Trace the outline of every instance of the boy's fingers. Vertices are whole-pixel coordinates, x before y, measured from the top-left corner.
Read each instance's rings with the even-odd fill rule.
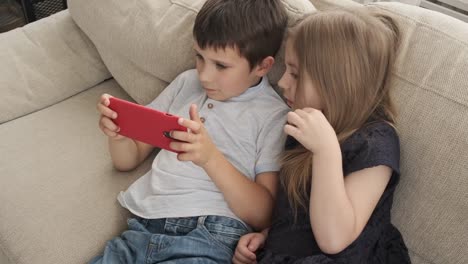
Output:
[[[191,104],[190,107],[189,113],[190,117],[190,119],[197,122],[201,122],[198,112],[197,107],[195,104]]]
[[[102,126],[110,130],[111,131],[115,132],[119,132],[120,129],[113,121],[106,117],[102,117],[100,122]]]
[[[190,130],[190,131],[194,133],[198,133],[200,131],[201,127],[201,123],[195,121],[182,118],[179,118],[178,123],[183,126]]]
[[[170,134],[170,138],[175,139],[181,141],[193,143],[195,140],[195,136],[194,134],[182,131],[171,131]]]
[[[190,148],[191,144],[189,143],[182,142],[172,141],[169,145],[170,148],[178,152],[186,152],[190,151]]]
[[[98,104],[97,108],[100,113],[105,116],[113,119],[117,118],[117,113],[109,108],[103,104]]]
[[[110,102],[109,98],[113,96],[110,95],[105,93],[106,94],[101,95],[101,103],[105,105],[106,106],[107,106],[111,103]]]

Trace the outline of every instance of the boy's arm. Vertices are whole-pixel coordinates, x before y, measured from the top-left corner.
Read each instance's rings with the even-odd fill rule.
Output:
[[[154,147],[148,144],[125,137],[122,136],[117,139],[109,137],[109,149],[113,163],[115,168],[121,171],[128,171],[133,169],[139,165],[150,154]]]
[[[258,174],[255,182],[250,180],[232,165],[224,156],[221,152],[217,152],[203,167],[206,172],[211,178],[216,185],[223,194],[226,201],[231,209],[237,216],[256,230],[261,230],[269,227],[276,193],[277,183],[277,172],[266,172]]]
[[[219,150],[211,140],[199,117],[198,113],[195,105],[190,106],[190,114],[191,120],[181,118],[178,123],[188,128],[191,132],[171,131],[171,137],[182,142],[172,142],[170,146],[172,149],[182,152],[177,156],[180,161],[190,161],[204,169],[208,175],[223,194],[226,201],[233,212],[241,219],[255,229],[260,230],[269,227],[270,219],[272,211],[277,182],[277,178],[276,173],[265,170],[257,175],[256,182],[250,180],[232,165]]]

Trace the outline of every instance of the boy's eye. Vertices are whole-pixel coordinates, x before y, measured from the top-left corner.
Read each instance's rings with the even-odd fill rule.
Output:
[[[220,70],[222,70],[228,68],[226,66],[218,63],[216,63],[216,68]]]
[[[196,59],[203,60],[203,57],[199,54],[197,54],[195,55]]]

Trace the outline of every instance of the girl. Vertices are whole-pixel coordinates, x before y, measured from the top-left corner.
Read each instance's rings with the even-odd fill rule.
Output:
[[[331,10],[311,14],[298,25],[289,37],[286,46],[286,71],[279,83],[283,90],[285,99],[292,110],[288,115],[284,130],[288,135],[281,173],[281,187],[278,194],[271,228],[260,233],[250,233],[241,238],[235,252],[233,263],[410,263],[406,247],[399,232],[391,223],[390,215],[394,191],[399,179],[399,139],[394,127],[395,112],[390,96],[389,76],[395,59],[399,38],[399,31],[395,23],[389,16],[360,10]]]

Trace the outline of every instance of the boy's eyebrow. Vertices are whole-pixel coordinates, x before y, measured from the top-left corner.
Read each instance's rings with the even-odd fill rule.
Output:
[[[231,64],[229,63],[218,60],[212,60],[213,62],[224,65],[225,66],[231,66]],[[199,51],[195,48],[192,49],[194,50],[196,54],[201,55]]]

